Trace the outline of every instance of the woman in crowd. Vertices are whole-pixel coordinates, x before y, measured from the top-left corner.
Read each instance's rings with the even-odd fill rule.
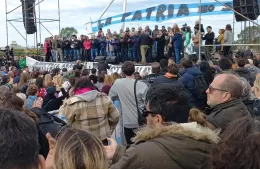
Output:
[[[106,43],[107,45],[106,41],[106,37],[105,37],[103,32],[102,32],[99,38],[100,50],[101,57],[102,56],[107,56],[106,53]]]
[[[30,85],[27,90],[26,94],[28,97],[26,101],[26,105],[25,107],[26,109],[30,109],[33,105],[36,100],[38,99],[37,95],[38,89],[36,85]]]
[[[260,75],[256,76],[256,81],[255,79],[254,86],[253,85],[252,90],[254,93],[256,98],[253,104],[253,115],[256,116],[260,116],[260,76],[258,76]]]
[[[111,36],[113,35],[111,33],[107,33],[106,38],[106,48],[107,56],[112,56],[113,52],[114,54],[114,49],[112,43],[111,44],[112,38]]]
[[[186,32],[185,40],[184,45],[185,49],[184,50],[185,56],[184,54],[185,58],[188,58],[188,54],[186,52],[186,48],[190,45],[191,39],[191,32],[192,34],[191,29],[188,25],[185,30]]]
[[[44,85],[44,79],[42,77],[38,77],[36,80],[36,84],[38,91],[37,97],[39,97],[44,98],[47,93],[45,88]]]
[[[218,53],[220,52],[223,53],[223,46],[222,46],[224,43],[224,36],[225,30],[223,29],[219,29],[219,35],[217,39],[217,44],[221,44],[222,45],[216,48],[217,51],[215,52],[219,52]]]
[[[98,57],[98,52],[99,44],[98,39],[94,36],[96,35],[93,35],[91,41],[92,42],[91,45],[92,45],[91,52],[91,57],[90,61],[92,61],[92,63],[95,59],[97,55]]]
[[[254,107],[255,97],[252,91],[251,86],[245,78],[241,77],[239,77],[239,78],[241,82],[243,87],[242,96],[241,98],[243,102],[252,116],[256,116],[254,114]]]
[[[52,82],[52,76],[50,74],[46,74],[44,78],[44,85],[45,87],[49,84],[48,83]]]
[[[210,67],[209,63],[206,61],[202,61],[199,66],[200,69],[204,79],[206,81],[207,85],[210,85],[212,82],[213,81],[215,72],[214,73],[214,68]]]
[[[83,61],[90,61],[91,59],[91,55],[92,41],[88,38],[90,37],[86,36],[86,39],[85,39],[83,44],[84,48],[84,56]]]
[[[176,63],[179,64],[180,62],[181,57],[182,43],[183,45],[182,34],[181,35],[180,30],[178,26],[174,27],[174,29],[173,44],[175,53]]]
[[[110,137],[118,122],[119,118],[119,114],[118,110],[114,106],[112,100],[107,96],[105,96],[97,91],[93,85],[88,77],[81,77],[76,83],[74,89],[74,95],[64,102],[64,103],[60,110],[60,117],[63,112],[69,125],[70,125],[75,129],[79,129],[87,131],[91,133],[103,141],[104,144],[107,144],[107,138]]]
[[[51,111],[58,110],[62,104],[63,100],[67,97],[67,94],[63,88],[61,88],[62,96],[57,98],[55,94],[56,94],[56,87],[54,83],[53,82],[49,82],[46,87],[46,91],[47,93],[43,100],[43,104],[42,107],[45,111],[49,112]]]
[[[22,93],[26,93],[27,87],[28,89],[28,85],[29,75],[26,73],[21,73],[20,80],[17,87],[21,90]]]
[[[165,42],[165,36],[162,32],[161,29],[158,34],[156,39],[157,43],[157,52],[156,61],[159,62],[160,62],[160,60],[164,58],[164,54]]]
[[[244,117],[236,120],[231,123],[221,136],[222,140],[215,148],[213,152],[212,162],[214,169],[260,169],[260,160],[259,162],[260,147],[259,141],[260,135],[260,118],[253,118],[249,116]]]
[[[113,85],[115,81],[120,78],[120,75],[116,72],[115,71],[112,75],[113,83],[112,81]]]
[[[153,85],[158,85],[164,83],[168,83],[177,84],[178,82],[178,68],[179,70],[178,66],[174,63],[175,64],[169,64],[168,67],[167,73],[164,75],[159,76],[154,82]]]
[[[117,34],[115,34],[114,33],[113,38],[111,41],[111,45],[113,45],[114,51],[113,55],[116,56],[116,62],[119,63],[118,61],[119,61],[120,47],[120,41]]]
[[[104,84],[101,91],[102,92],[108,95],[111,87],[113,84],[113,77],[110,75],[105,75]]]
[[[232,28],[230,24],[228,24],[227,23],[226,28],[224,35],[224,44],[227,45],[231,45],[233,42],[233,37]],[[223,49],[223,54],[225,57],[229,55],[231,47],[232,46],[224,46]]]
[[[82,130],[72,129],[68,129],[64,128],[56,137],[57,141],[55,141],[50,135],[46,135],[49,141],[50,146],[50,150],[49,155],[46,161],[46,169],[104,169],[108,169],[108,163],[107,156],[105,152],[101,141],[91,134]]]
[[[48,62],[50,61],[52,55],[51,52],[51,48],[50,39],[48,38],[46,38],[44,43],[44,47],[45,61]]]

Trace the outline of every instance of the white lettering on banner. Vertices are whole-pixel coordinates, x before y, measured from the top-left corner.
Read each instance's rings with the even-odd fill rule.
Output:
[[[61,68],[59,69],[67,68],[68,71],[73,70],[73,66],[76,64],[71,62],[65,63],[46,62],[40,62],[32,58],[28,57],[26,57],[27,66],[29,67],[30,71],[32,71],[38,69],[46,71],[50,71],[55,68]],[[151,66],[135,66],[136,70],[136,72],[138,72],[141,74],[145,72],[147,72],[149,75],[151,72]],[[119,74],[121,74],[122,70],[121,69],[121,65],[111,65],[110,63],[110,69],[108,70],[108,74],[112,74],[116,72]],[[88,62],[83,64],[84,66],[84,68],[89,69],[96,68],[97,70],[98,64],[97,62]]]

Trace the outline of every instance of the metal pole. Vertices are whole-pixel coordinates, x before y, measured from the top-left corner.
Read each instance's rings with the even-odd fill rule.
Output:
[[[109,4],[102,13],[100,17],[98,18],[101,19],[108,9],[112,4],[114,1],[115,0],[111,0]]]
[[[49,33],[50,33],[51,36],[55,36],[44,26],[41,22],[41,25],[44,29],[45,27],[45,30]]]
[[[7,40],[6,38],[7,42],[7,47],[9,44],[9,39],[8,26],[8,19],[7,6],[7,0],[5,0],[5,4],[6,16],[6,34]]]
[[[127,0],[123,0],[123,13],[126,13],[127,5]],[[122,24],[122,25],[121,29],[124,30],[125,26],[125,20]]]
[[[38,6],[39,20],[39,37],[40,45],[42,41],[41,38],[41,10],[39,0],[38,1]],[[41,49],[41,44],[40,47]]]
[[[215,1],[222,5],[231,10],[235,13],[239,15],[249,21],[255,24],[260,27],[260,25],[247,17],[246,17],[238,12],[236,11],[232,8],[226,5],[218,0],[213,0]]]
[[[248,43],[252,43],[250,42],[251,40],[251,25],[249,21],[249,29],[248,36],[249,34]]]
[[[6,13],[8,14],[14,11],[22,6],[23,5],[19,5],[19,6],[8,12]]]
[[[27,29],[27,15],[26,17],[27,11],[26,7],[25,3],[26,5],[26,0],[23,0],[24,6],[23,4],[24,8],[24,18],[25,30]],[[28,48],[27,41],[27,32],[25,31],[26,35],[26,40],[25,38],[26,42],[26,48]]]
[[[202,0],[200,0],[200,6],[199,13],[200,11],[199,16],[199,37],[200,35],[199,42],[199,62],[201,59],[201,41],[202,43],[201,36],[201,14],[202,16],[201,10]]]
[[[59,36],[60,34],[61,29],[60,20],[60,0],[58,0],[58,16],[59,20],[58,18],[59,24]]]
[[[235,12],[233,15],[233,42],[234,44],[235,34]]]
[[[26,41],[26,39],[18,29],[9,21],[9,24],[19,33],[22,38]]]

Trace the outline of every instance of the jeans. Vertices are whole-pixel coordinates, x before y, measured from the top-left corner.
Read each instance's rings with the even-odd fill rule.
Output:
[[[128,48],[121,48],[121,61],[123,62],[127,61],[128,57]]]
[[[180,63],[181,49],[179,48],[174,48],[175,50],[176,63],[179,64]]]
[[[194,46],[194,50],[196,53],[197,58],[199,59],[200,58],[199,53],[199,46],[197,47],[198,46]]]
[[[134,61],[134,57],[135,57],[133,52],[133,48],[129,48],[129,53],[130,57],[129,55],[128,60],[133,61]]]
[[[85,49],[84,51],[84,55],[82,59],[82,61],[90,61],[91,59],[91,49],[87,49],[89,50]]]
[[[140,60],[140,54],[138,50],[138,47],[133,47],[133,60],[137,62],[141,61]]]
[[[153,58],[152,60],[152,52],[153,50],[151,46],[150,46],[147,51],[146,56],[146,60],[148,63],[152,62]]]
[[[101,48],[101,56],[106,56],[106,48]]]
[[[154,48],[154,53],[157,54],[157,41],[154,41],[153,50]]]
[[[72,49],[73,55],[72,59],[73,57],[73,61],[75,61],[80,59],[80,50],[78,49]]]
[[[119,54],[119,50],[118,49],[114,49],[113,54],[115,57],[116,55],[116,63],[119,63],[120,61]]]
[[[56,60],[56,51],[54,50],[51,51],[52,57],[52,62],[55,62]]]
[[[98,55],[98,49],[91,49],[91,61],[93,62],[94,61],[96,56]]]
[[[68,61],[71,55],[71,50],[69,49],[64,49],[63,52],[64,60],[67,61]]]

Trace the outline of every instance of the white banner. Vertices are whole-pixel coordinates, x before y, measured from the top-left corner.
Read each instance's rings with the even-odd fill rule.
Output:
[[[75,65],[75,62],[60,63],[52,62],[41,62],[34,59],[30,57],[26,57],[27,66],[29,67],[30,71],[37,69],[48,71],[50,71],[55,68],[61,68],[59,69],[67,68],[68,71],[73,70],[73,66]],[[110,68],[107,72],[109,73],[107,74],[112,74],[116,72],[120,74],[121,74],[122,71],[121,70],[122,65],[115,65],[109,64]],[[135,66],[136,70],[136,72],[138,72],[141,74],[145,72],[147,72],[149,75],[151,72],[151,66]],[[83,63],[85,69],[88,69],[97,68],[98,63],[96,62],[85,62],[87,63]]]

